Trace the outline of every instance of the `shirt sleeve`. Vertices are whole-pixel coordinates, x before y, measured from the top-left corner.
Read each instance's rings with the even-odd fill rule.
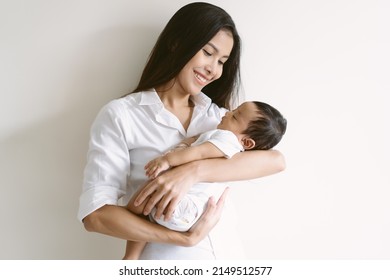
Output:
[[[109,103],[104,107],[100,111],[92,125],[86,166],[84,170],[84,177],[82,191],[79,203],[78,219],[81,221],[89,214],[105,205],[117,205],[119,198],[125,194],[126,190],[127,180],[130,170],[130,159],[129,152],[123,128],[123,110],[119,101],[116,100]]]
[[[223,152],[226,158],[230,158],[237,153],[238,153],[244,150],[242,146],[239,142],[236,136],[230,131],[218,129],[209,137],[211,138],[207,140],[214,145]]]

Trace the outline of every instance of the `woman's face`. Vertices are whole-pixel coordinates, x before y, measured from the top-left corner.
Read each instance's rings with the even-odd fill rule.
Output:
[[[176,82],[174,87],[186,94],[198,94],[205,86],[221,77],[223,70],[223,65],[228,59],[234,45],[234,41],[231,32],[226,30],[220,30],[203,48],[196,53],[180,72],[176,78]]]

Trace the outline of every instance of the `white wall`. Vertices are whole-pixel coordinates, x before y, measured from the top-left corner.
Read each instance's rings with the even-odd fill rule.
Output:
[[[233,16],[243,39],[243,57],[242,72],[246,98],[266,101],[278,107],[288,119],[288,132],[278,147],[286,156],[288,167],[283,173],[246,183],[233,184],[232,198],[238,203],[237,210],[241,218],[239,227],[246,255],[252,259],[385,259],[390,257],[390,189],[389,111],[390,71],[388,19],[389,4],[378,1],[347,1],[273,0],[247,1],[225,0],[211,2],[222,6]],[[76,217],[90,124],[101,106],[110,100],[126,93],[135,86],[147,56],[163,26],[178,8],[191,1],[163,1],[153,0],[137,1],[113,0],[54,1],[46,0],[25,1],[0,0],[0,186],[1,190],[0,203],[0,259],[119,259],[122,255],[124,242],[100,235],[85,232]]]

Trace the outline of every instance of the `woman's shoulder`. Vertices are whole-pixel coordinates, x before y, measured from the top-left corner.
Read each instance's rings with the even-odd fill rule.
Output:
[[[139,101],[142,95],[142,92],[139,92],[135,93],[131,93],[119,98],[109,101],[106,105],[108,107],[122,107],[133,106],[139,103]]]
[[[122,113],[124,107],[124,103],[121,97],[120,99],[115,99],[111,100],[101,107],[99,114],[101,115],[114,116],[120,116]]]
[[[224,114],[228,111],[227,109],[223,107],[219,107],[217,104],[213,103],[211,103],[210,106],[209,110],[211,110],[217,112],[222,112]]]
[[[226,108],[220,107],[216,104],[212,102],[212,101],[207,95],[202,92],[197,96],[196,97],[196,101],[200,104],[204,105],[207,112],[209,116],[211,115],[215,115],[219,117],[223,117],[228,110]]]
[[[138,92],[136,93],[132,93],[116,99],[114,99],[106,103],[102,108],[102,110],[113,112],[125,112],[130,110],[128,109],[133,109],[139,105],[141,99],[144,92]]]
[[[126,96],[115,99],[109,101],[101,107],[96,118],[98,120],[117,120],[115,121],[123,120],[128,118],[128,113],[130,108],[133,107],[136,103],[134,100],[134,96],[133,96],[127,95],[129,96]]]
[[[208,109],[208,116],[215,116],[219,119],[220,119],[225,115],[228,110],[226,108],[220,107],[216,104],[215,103],[211,103]]]

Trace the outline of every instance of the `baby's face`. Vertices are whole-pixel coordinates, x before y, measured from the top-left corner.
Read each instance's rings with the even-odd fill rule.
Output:
[[[245,102],[238,107],[234,110],[226,113],[217,127],[218,129],[222,129],[231,131],[237,136],[243,133],[247,128],[251,120],[252,120],[258,116],[257,108],[255,104],[251,102]]]

